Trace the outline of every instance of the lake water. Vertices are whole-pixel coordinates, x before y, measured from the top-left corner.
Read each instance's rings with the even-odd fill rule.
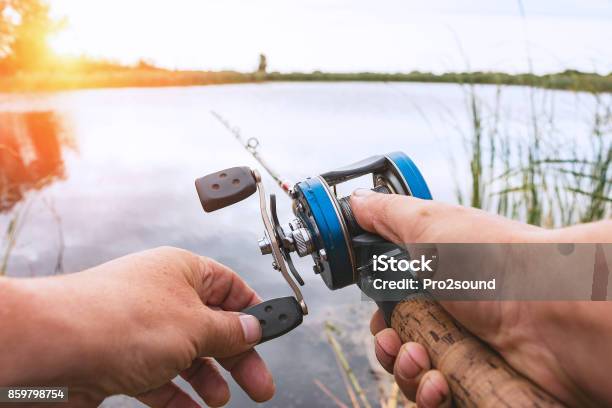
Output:
[[[0,151],[0,183],[8,198],[0,204],[0,228],[4,231],[19,211],[21,228],[6,269],[9,276],[34,276],[78,271],[122,255],[161,245],[177,246],[218,259],[240,273],[265,299],[291,293],[279,274],[270,268],[271,258],[261,256],[256,243],[263,230],[255,197],[214,214],[203,213],[193,185],[194,179],[209,172],[237,165],[257,166],[256,162],[209,112],[215,110],[240,129],[245,137],[258,137],[260,150],[270,164],[289,179],[297,181],[375,154],[403,150],[418,164],[436,199],[454,202],[455,180],[467,177],[463,139],[470,131],[466,90],[453,84],[317,83],[272,83],[178,88],[93,90],[31,95],[0,95],[0,137],[22,156],[16,164]],[[340,339],[363,386],[367,386],[371,401],[377,401],[376,390],[364,350],[372,305],[362,301],[355,287],[331,293],[306,262],[299,262],[306,284],[303,292],[312,312],[300,328],[259,348],[276,378],[277,396],[265,406],[334,406],[313,382],[317,378],[348,404],[340,375],[322,329],[327,318],[343,330]],[[538,109],[550,106],[556,118],[548,130],[557,134],[559,141],[580,139],[588,131],[593,102],[588,95],[539,90],[535,98]],[[503,90],[501,108],[505,131],[523,135],[528,127],[529,90],[518,87]],[[476,88],[488,118],[495,113],[496,88],[490,85]],[[234,387],[230,406],[249,406],[247,397]],[[290,216],[289,200],[280,196],[279,217],[286,220]],[[136,402],[122,397],[106,401],[106,406],[135,406]],[[267,174],[264,178],[268,191],[281,194]]]

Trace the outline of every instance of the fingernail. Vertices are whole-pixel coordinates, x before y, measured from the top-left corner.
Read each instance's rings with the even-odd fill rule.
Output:
[[[423,406],[425,408],[433,408],[438,407],[444,403],[446,396],[435,386],[434,382],[430,378],[426,376],[425,382],[422,387],[422,391],[420,393],[420,406]]]
[[[422,366],[416,362],[415,358],[410,354],[410,347],[403,347],[400,351],[398,359],[399,359],[398,368],[398,373],[402,378],[409,379],[413,379],[417,377],[423,370]]]
[[[352,195],[356,197],[364,197],[375,193],[372,191],[373,190],[360,188],[360,189],[355,190]]]
[[[259,340],[261,334],[261,327],[258,319],[254,316],[247,314],[243,314],[239,317],[242,328],[245,340],[248,344],[255,343]]]

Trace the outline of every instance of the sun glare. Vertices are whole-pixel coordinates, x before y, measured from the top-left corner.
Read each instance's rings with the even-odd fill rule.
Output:
[[[75,57],[95,55],[96,53],[89,50],[70,32],[60,32],[50,37],[48,42],[51,49],[58,57]]]

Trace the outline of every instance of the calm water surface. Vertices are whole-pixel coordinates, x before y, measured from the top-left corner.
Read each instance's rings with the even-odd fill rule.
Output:
[[[217,111],[241,129],[245,137],[257,136],[264,157],[280,172],[295,181],[377,154],[401,149],[411,156],[421,169],[436,199],[454,202],[454,177],[465,177],[463,139],[469,132],[465,93],[458,85],[359,83],[279,83],[180,88],[92,90],[39,95],[0,95],[0,138],[20,159],[16,161],[0,151],[1,184],[5,198],[0,203],[0,228],[4,231],[16,214],[20,214],[20,232],[6,269],[11,276],[28,276],[75,272],[131,252],[162,245],[177,246],[215,258],[239,272],[265,299],[290,293],[279,274],[270,269],[271,258],[260,256],[256,243],[263,230],[258,212],[258,201],[254,198],[213,214],[203,214],[193,186],[194,179],[206,173],[237,165],[257,166],[255,161],[210,114],[211,109]],[[364,351],[371,304],[362,302],[355,287],[330,293],[319,278],[312,274],[308,261],[299,263],[307,284],[303,290],[311,312],[300,329],[259,348],[276,378],[277,396],[265,406],[332,406],[332,402],[312,382],[316,378],[345,400],[344,388],[331,351],[322,332],[324,320],[330,319],[342,329],[341,341],[362,384],[368,386],[372,402],[378,399]],[[547,91],[542,103],[555,99],[559,141],[585,133],[588,116],[588,97]],[[507,132],[521,133],[526,126],[527,90],[519,87],[505,90],[502,102]],[[494,105],[495,87],[478,87],[485,106]],[[247,397],[234,387],[230,406],[251,406]],[[119,396],[106,401],[105,406],[138,406],[135,401]],[[279,208],[281,220],[290,216],[289,200],[280,196]],[[268,192],[279,192],[267,175],[265,181]]]

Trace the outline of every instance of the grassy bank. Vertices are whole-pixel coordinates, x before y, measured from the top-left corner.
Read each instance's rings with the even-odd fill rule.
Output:
[[[559,73],[543,75],[525,74],[514,75],[494,72],[480,72],[436,74],[422,72],[400,73],[377,73],[369,72],[347,73],[328,73],[315,71],[311,73],[244,73],[232,71],[173,71],[161,69],[122,68],[113,70],[65,71],[30,73],[20,73],[12,75],[0,76],[0,91],[7,92],[68,90],[73,89],[101,88],[185,86],[258,82],[269,81],[362,81],[479,84],[516,85],[565,90],[593,92],[612,92],[612,73],[606,76],[569,70]]]
[[[123,70],[83,72],[20,73],[13,75],[0,77],[0,91],[7,92],[51,91],[81,89],[102,88],[142,87],[157,87],[207,85],[252,82],[256,81],[256,75],[228,71],[224,72],[189,71],[173,71],[145,69],[127,69]]]

